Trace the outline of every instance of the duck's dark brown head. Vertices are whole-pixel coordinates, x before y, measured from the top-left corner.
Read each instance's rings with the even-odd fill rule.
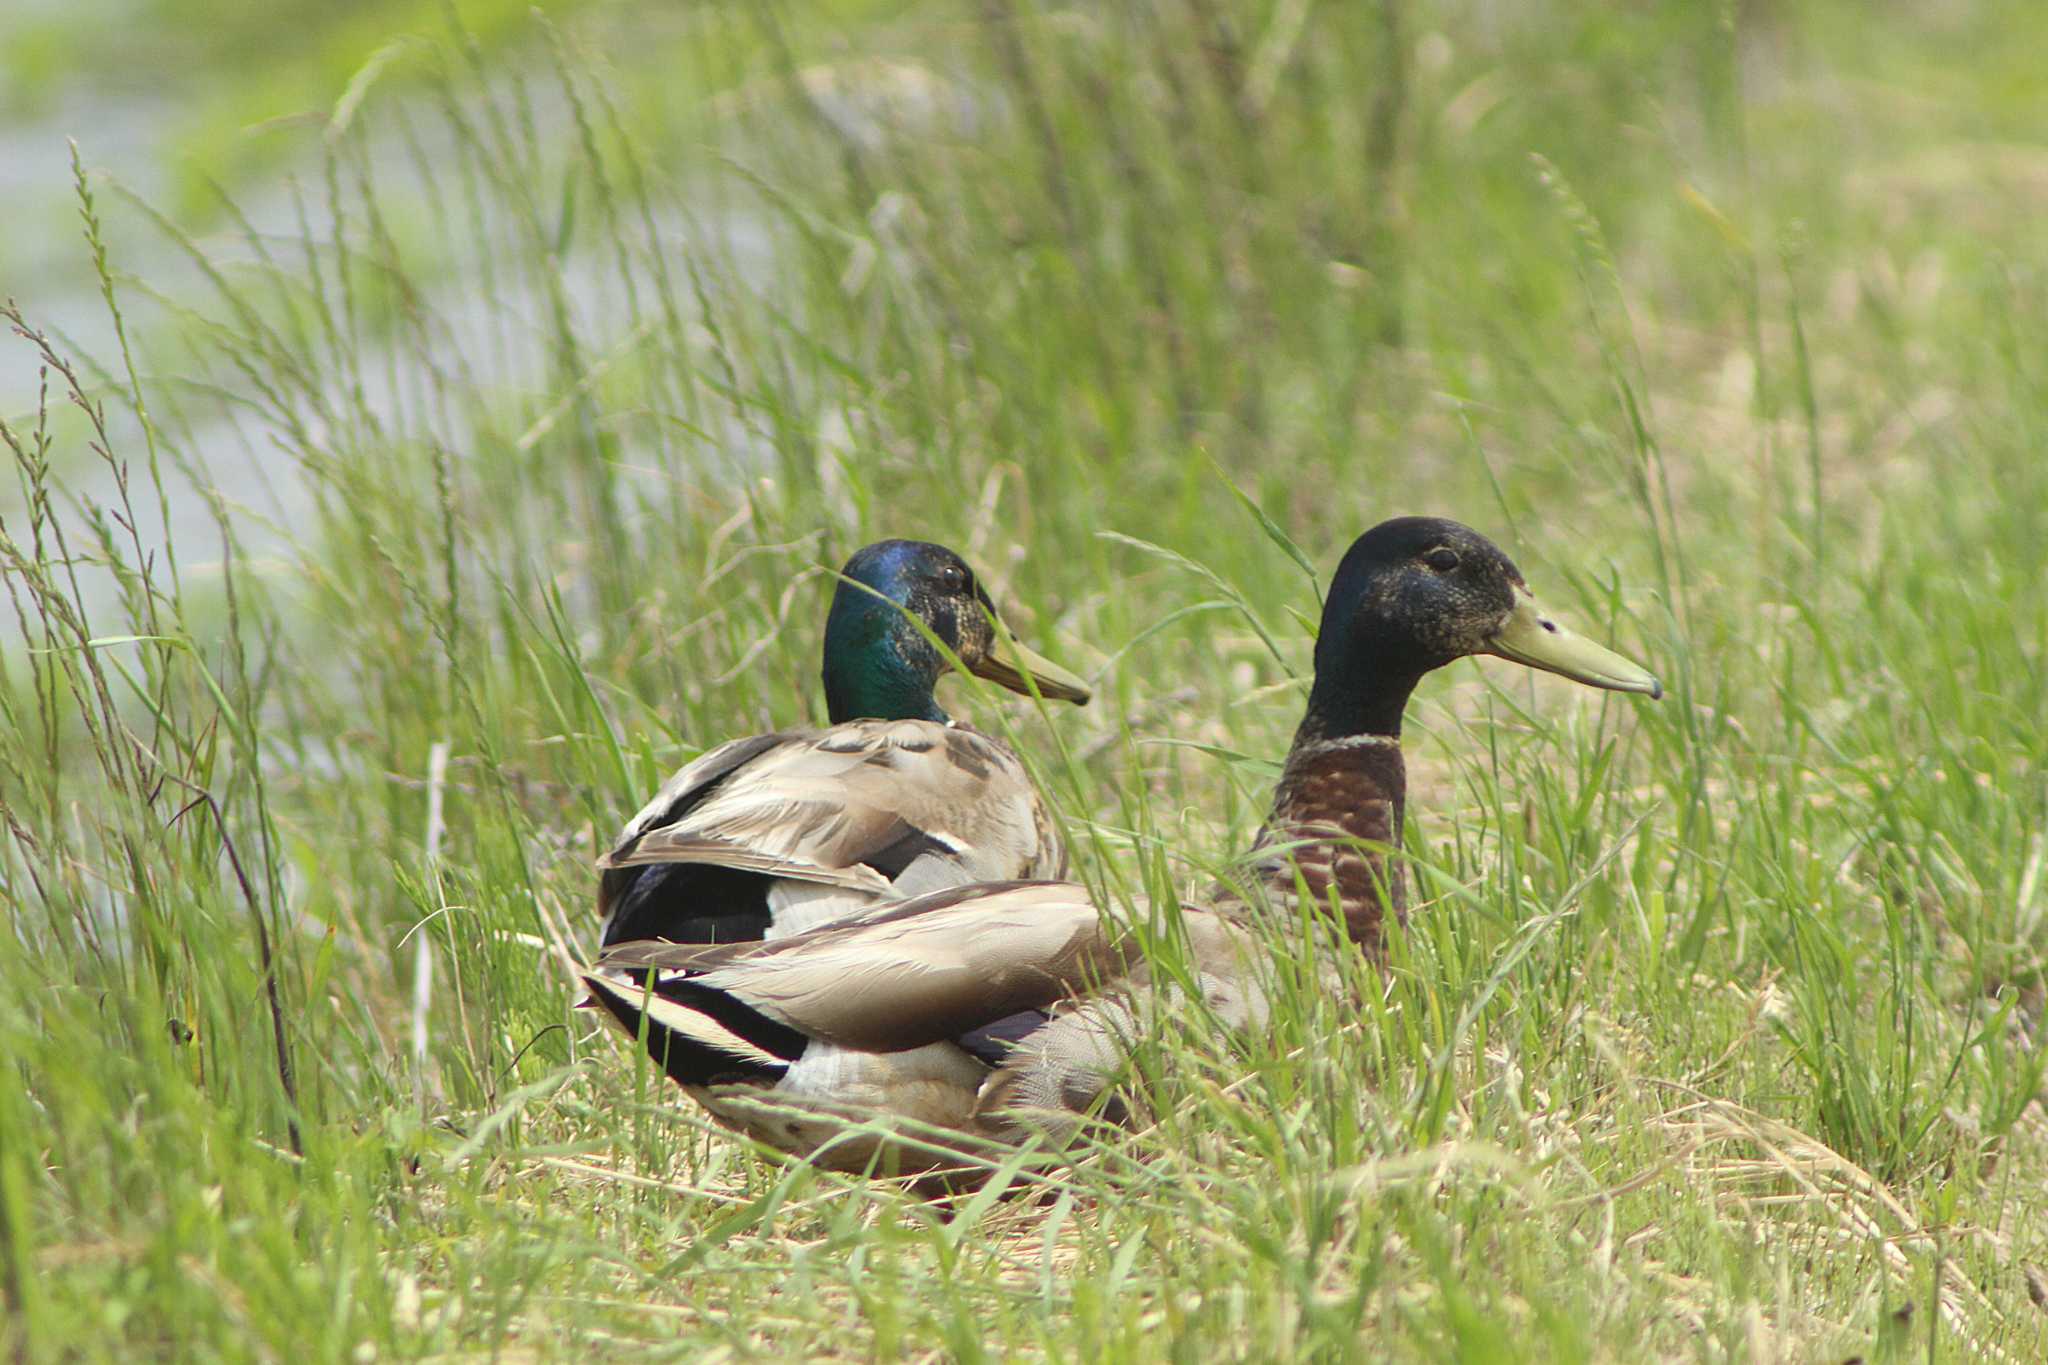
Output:
[[[1568,631],[1540,609],[1517,567],[1497,546],[1466,526],[1441,518],[1405,517],[1381,523],[1354,542],[1331,583],[1316,649],[1316,672],[1309,705],[1275,794],[1273,810],[1258,844],[1286,854],[1261,860],[1260,868],[1274,890],[1285,896],[1299,881],[1316,900],[1333,904],[1354,940],[1369,952],[1378,951],[1384,914],[1404,912],[1401,869],[1385,855],[1402,843],[1405,773],[1399,738],[1402,711],[1423,674],[1468,655],[1493,654],[1604,688],[1662,695],[1657,679],[1625,658]]]
[[[1431,517],[1401,517],[1381,523],[1354,541],[1331,584],[1317,645],[1310,714],[1320,738],[1362,733],[1398,735],[1405,701],[1422,674],[1471,654],[1493,654],[1599,687],[1662,696],[1658,679],[1618,654],[1570,632],[1540,608],[1515,563],[1486,537],[1455,521]]]

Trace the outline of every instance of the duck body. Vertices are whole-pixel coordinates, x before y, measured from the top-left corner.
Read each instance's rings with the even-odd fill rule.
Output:
[[[1045,1109],[1085,1110],[1103,1087],[1133,1015],[1103,1009],[1109,998],[1089,994],[1108,982],[1121,1000],[1152,988],[1151,966],[1129,937],[1105,921],[1085,886],[1065,881],[1020,881],[954,888],[871,910],[810,933],[714,948],[637,942],[609,952],[600,965],[630,972],[628,981],[593,973],[587,979],[594,1000],[637,1037],[644,1027],[649,1051],[679,1085],[721,1121],[779,1150],[812,1158],[831,1169],[866,1170],[883,1152],[886,1134],[871,1130],[848,1135],[847,1122],[885,1118],[907,1129],[945,1128],[973,1140],[1001,1135],[1011,1101]],[[1183,916],[1202,996],[1225,1009],[1227,1023],[1254,1026],[1264,1019],[1264,994],[1243,989],[1253,937],[1246,924],[1192,909]],[[897,1171],[914,1172],[950,1164],[947,1145],[887,1153]],[[1041,1065],[1018,1065],[1019,1058],[1042,1055]]]
[[[628,824],[599,863],[603,945],[639,940],[691,943],[738,942],[803,932],[875,903],[972,881],[1062,875],[1066,861],[1057,830],[1018,757],[1003,742],[949,719],[936,703],[935,684],[953,665],[935,641],[969,670],[1015,690],[1085,703],[1086,686],[1001,633],[988,600],[959,556],[939,545],[886,540],[866,547],[848,561],[827,620],[823,675],[831,725],[747,737],[717,746],[677,772]]]
[[[915,1117],[960,1132],[960,1150],[1036,1132],[1060,1138],[1090,1109],[1117,1116],[1113,1085],[1132,1038],[1193,996],[1225,1026],[1256,1030],[1268,1018],[1272,939],[1303,933],[1296,896],[1304,892],[1316,912],[1306,920],[1335,989],[1339,951],[1379,954],[1385,917],[1405,914],[1401,867],[1385,855],[1401,841],[1406,785],[1398,731],[1408,696],[1424,673],[1468,654],[1493,653],[1602,687],[1662,695],[1650,674],[1540,614],[1512,561],[1475,531],[1439,518],[1401,518],[1372,529],[1351,547],[1326,599],[1310,699],[1252,853],[1252,884],[1244,897],[1172,909],[1188,950],[1183,971],[1159,981],[1135,938],[1080,885],[1052,880],[962,886],[858,913],[828,927],[770,942],[704,949],[652,943],[618,944],[598,964],[631,980],[589,979],[594,998],[687,1090],[721,1118],[780,1150],[851,1170],[882,1155],[899,1171],[937,1168],[949,1160],[944,1144],[884,1152],[871,1125],[843,1148],[844,1118]],[[820,1119],[735,1120],[744,1106],[763,1102]]]
[[[601,862],[606,944],[634,939],[705,943],[773,938],[817,927],[868,905],[970,882],[1063,875],[1066,857],[1058,833],[1018,758],[1006,745],[967,726],[922,720],[856,720],[821,729],[782,731],[723,744],[677,773],[623,831]]]

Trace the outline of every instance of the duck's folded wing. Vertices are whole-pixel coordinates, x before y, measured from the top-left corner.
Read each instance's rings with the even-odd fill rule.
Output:
[[[621,944],[600,958],[599,968],[675,974],[696,991],[714,992],[810,1039],[862,1051],[896,1051],[952,1040],[1007,1017],[1108,985],[1130,969],[1136,949],[1106,928],[1085,887],[1069,883],[1025,882],[968,886],[921,897],[848,923],[770,942],[702,948],[656,943]]]
[[[704,863],[870,892],[901,892],[1016,875],[1042,866],[1049,837],[1035,793],[1016,758],[1004,746],[969,729],[924,721],[859,721],[815,731],[790,731],[722,746],[678,773],[626,828],[599,866],[613,869],[669,863]]]
[[[1095,995],[1060,1008],[1014,1043],[980,1091],[975,1108],[975,1126],[986,1134],[1014,1141],[1034,1132],[1060,1146],[1074,1132],[1081,1114],[1098,1107],[1102,1116],[1120,1122],[1127,1115],[1115,1096],[1103,1103],[1133,1043],[1158,1026],[1162,1015],[1187,1005],[1192,997],[1181,985],[1146,980],[1133,980],[1132,989]],[[1262,1028],[1270,1005],[1265,980],[1256,966],[1261,954],[1257,938],[1243,925],[1224,916],[1198,912],[1183,914],[1194,998],[1223,1026],[1237,1030]]]

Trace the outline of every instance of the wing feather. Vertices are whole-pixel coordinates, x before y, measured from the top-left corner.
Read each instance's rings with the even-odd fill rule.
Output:
[[[725,744],[678,772],[626,828],[599,866],[612,869],[668,863],[705,863],[873,893],[911,894],[941,886],[1048,873],[1064,866],[1063,850],[1021,765],[1005,746],[966,727],[923,721],[857,721],[820,730],[786,732]]]
[[[952,1039],[1004,1018],[1095,988],[1126,973],[1134,957],[1131,949],[1107,930],[1085,887],[1069,883],[1035,882],[960,887],[867,913],[854,920],[793,937],[706,949],[664,944],[626,944],[605,954],[603,968],[661,968],[722,992],[811,1038],[862,1051],[896,1051]]]

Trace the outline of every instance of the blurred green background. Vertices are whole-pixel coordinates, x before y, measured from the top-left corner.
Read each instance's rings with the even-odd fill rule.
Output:
[[[0,876],[12,927],[0,965],[0,1342],[31,1358],[550,1355],[1164,1359],[2040,1359],[2048,1134],[2041,1103],[2048,973],[2048,236],[2048,13],[2038,3],[1625,5],[1445,0],[780,5],[692,3],[59,6],[31,0],[0,42],[0,290],[24,310],[0,363],[13,481],[0,500],[11,631],[0,651]],[[1365,525],[1418,510],[1454,514],[1502,541],[1549,603],[1665,676],[1662,705],[1615,703],[1479,662],[1431,678],[1410,712],[1411,858],[1431,894],[1366,1000],[1288,999],[1270,1038],[1168,1045],[1151,1118],[1029,1199],[939,1217],[902,1193],[774,1164],[713,1130],[573,1009],[572,966],[591,946],[592,854],[667,770],[721,738],[812,718],[825,567],[877,535],[936,536],[966,551],[1022,633],[1099,685],[1085,713],[961,700],[1038,764],[1089,881],[1107,896],[1196,894],[1254,831],[1301,703],[1322,576]]]

